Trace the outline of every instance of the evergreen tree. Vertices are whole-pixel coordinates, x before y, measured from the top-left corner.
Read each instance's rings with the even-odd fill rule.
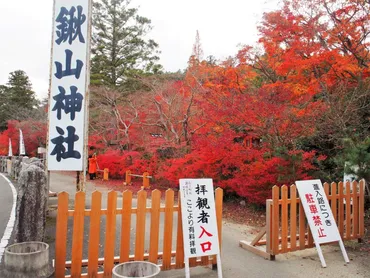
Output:
[[[10,73],[9,78],[7,85],[8,87],[7,91],[9,104],[22,108],[32,110],[37,103],[35,96],[35,92],[32,91],[32,85],[29,78],[25,72],[21,70],[18,70]]]
[[[107,85],[113,88],[121,90],[126,90],[132,87],[133,77],[145,73],[157,73],[161,71],[161,66],[155,63],[159,60],[157,48],[158,44],[152,40],[144,38],[152,28],[149,19],[138,15],[138,8],[129,8],[130,0],[102,0],[94,3],[93,10],[92,66],[91,69],[91,83],[97,85]]]
[[[36,110],[38,102],[35,97],[35,93],[32,89],[32,86],[28,76],[23,70],[18,70],[10,73],[7,85],[0,85],[0,130],[6,129],[7,125],[7,121],[13,119],[20,120],[36,116],[34,112]]]
[[[351,139],[347,138],[345,141],[345,147],[343,151],[342,159],[337,160],[345,166],[345,173],[350,174],[356,175],[360,179],[364,179],[368,182],[370,182],[370,138],[366,138],[365,140],[361,141],[355,141]]]
[[[9,114],[7,106],[8,102],[7,95],[7,87],[3,85],[0,85],[0,130],[2,130],[6,129],[7,119],[8,121]]]

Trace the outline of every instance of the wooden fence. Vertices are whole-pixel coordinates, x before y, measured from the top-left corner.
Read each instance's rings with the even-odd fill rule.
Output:
[[[132,208],[133,195],[131,191],[123,191],[122,196],[122,207],[117,209],[117,192],[113,191],[108,193],[107,204],[107,209],[102,209],[102,192],[95,191],[91,197],[91,209],[85,209],[85,192],[79,192],[75,194],[74,210],[69,210],[69,196],[67,192],[58,193],[58,203],[55,252],[55,277],[111,277],[113,268],[115,264],[134,260],[139,261],[146,260],[159,265],[164,270],[184,268],[184,255],[182,225],[181,221],[174,222],[174,215],[177,214],[177,219],[181,220],[181,204],[175,205],[175,194],[173,190],[167,190],[165,194],[165,205],[161,206],[161,193],[158,189],[151,192],[151,206],[147,208],[147,191],[139,191],[137,195],[137,206]],[[219,237],[221,247],[222,207],[223,191],[219,187],[215,192],[216,213]],[[207,257],[190,259],[190,266],[207,265],[216,265],[216,256]],[[68,218],[73,218],[73,224],[71,254],[71,261],[66,261],[68,233]],[[100,248],[104,249],[104,257],[99,259],[100,237],[104,236],[104,245]],[[162,235],[160,231],[160,217],[162,212],[164,216],[164,227]],[[88,259],[83,258],[84,243],[88,243]],[[146,234],[145,228],[148,214],[150,218],[150,228]],[[163,239],[163,252],[159,252],[159,239]],[[130,241],[134,241],[134,253],[130,254]],[[136,215],[136,225],[131,227],[132,215]],[[86,217],[89,217],[89,227],[84,232]],[[145,250],[145,239],[149,240],[149,251]],[[130,233],[133,228],[135,229],[135,239],[131,239]],[[175,234],[176,244],[175,249],[172,248],[173,236]],[[115,256],[115,246],[119,246],[119,256]],[[117,225],[117,216],[121,219],[122,226]],[[102,217],[105,217],[105,228],[101,224]],[[121,232],[118,237],[116,232]]]
[[[240,241],[240,246],[259,255],[269,259],[274,259],[276,255],[302,249],[314,247],[314,243],[312,235],[307,223],[304,211],[299,198],[297,190],[295,185],[285,186],[280,187],[274,186],[272,189],[272,199],[268,199],[266,203],[266,226],[256,237],[252,242]],[[359,183],[355,181],[351,183],[347,181],[345,185],[342,182],[329,184],[324,182],[324,189],[327,196],[336,222],[341,236],[343,240],[361,239],[364,235],[364,195],[365,181],[361,180]],[[256,247],[262,245],[266,245],[266,251]],[[266,234],[266,240],[262,239]]]

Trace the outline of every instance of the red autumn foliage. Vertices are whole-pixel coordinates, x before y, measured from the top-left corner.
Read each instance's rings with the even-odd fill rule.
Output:
[[[155,159],[146,159],[141,152],[133,151],[127,151],[123,152],[118,150],[109,150],[104,153],[97,156],[99,168],[101,170],[108,167],[110,174],[110,178],[117,178],[121,179],[125,178],[125,173],[127,170],[131,170],[133,174],[137,174],[141,175],[147,171],[152,173],[156,170],[154,168],[155,164]]]
[[[313,173],[325,156],[312,149],[302,148],[302,142],[318,134],[318,119],[329,110],[328,96],[334,93],[334,98],[345,99],[346,93],[336,93],[339,86],[345,86],[345,90],[356,88],[369,76],[369,42],[368,38],[369,6],[354,0],[325,0],[303,1],[284,1],[283,9],[265,14],[259,29],[261,36],[258,47],[244,46],[235,57],[221,63],[213,63],[200,60],[199,37],[197,51],[190,59],[188,68],[181,80],[161,77],[149,77],[143,80],[148,90],[137,92],[123,101],[119,92],[103,88],[95,88],[97,101],[92,106],[89,143],[98,154],[99,169],[109,168],[111,177],[123,178],[126,170],[130,169],[133,173],[138,174],[148,171],[167,186],[178,187],[178,178],[213,178],[216,185],[245,198],[250,202],[262,204],[269,198],[272,186],[292,183],[296,180],[314,177]],[[30,121],[20,123],[11,120],[7,130],[0,135],[0,153],[7,154],[8,137],[12,138],[14,153],[18,148],[18,127],[23,129],[27,151],[34,152],[37,146],[45,142],[45,124]]]
[[[17,155],[19,152],[19,129],[21,129],[23,134],[24,142],[27,155],[32,156],[37,156],[37,151],[38,147],[45,147],[46,137],[46,133],[47,125],[45,122],[35,121],[30,119],[30,120],[20,122],[13,120],[9,121],[7,130],[3,131],[0,135],[0,155],[8,155],[9,138],[11,139],[12,145],[13,155]]]

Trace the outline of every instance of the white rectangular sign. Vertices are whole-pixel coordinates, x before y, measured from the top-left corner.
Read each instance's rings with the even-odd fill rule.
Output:
[[[90,21],[91,13],[90,0],[55,0],[54,5],[52,53],[50,98],[49,103],[49,123],[48,160],[48,170],[74,170],[81,171],[83,167],[85,125],[86,93],[88,86],[88,74],[87,67],[89,63],[90,27]]]
[[[304,181],[297,181],[296,183],[297,189],[299,193],[300,199],[304,209],[315,243],[321,244],[323,243],[339,241],[341,240],[340,234],[335,221],[326,195],[323,188],[322,184],[320,180],[308,180]]]
[[[181,206],[184,248],[185,256],[186,259],[194,257],[206,256],[219,254],[219,244],[216,213],[215,208],[214,191],[212,179],[180,179],[181,202]]]

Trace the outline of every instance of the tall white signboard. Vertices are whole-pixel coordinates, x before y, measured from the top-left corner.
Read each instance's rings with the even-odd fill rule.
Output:
[[[88,75],[90,36],[91,0],[55,0],[54,5],[53,30],[52,53],[50,98],[49,103],[49,132],[47,158],[48,166],[48,170],[74,170],[79,171],[83,170],[85,130],[87,128],[86,109],[86,101],[89,79]]]
[[[296,186],[299,193],[300,199],[305,212],[308,223],[320,258],[323,267],[327,267],[321,250],[320,244],[332,242],[339,242],[345,260],[348,264],[349,260],[341,238],[326,195],[320,180],[307,180],[305,181],[296,181]]]
[[[181,208],[184,246],[185,260],[185,267],[186,277],[190,277],[189,263],[188,258],[215,255],[217,255],[218,277],[222,277],[222,272],[220,256],[217,222],[215,207],[214,191],[212,179],[180,179]]]

